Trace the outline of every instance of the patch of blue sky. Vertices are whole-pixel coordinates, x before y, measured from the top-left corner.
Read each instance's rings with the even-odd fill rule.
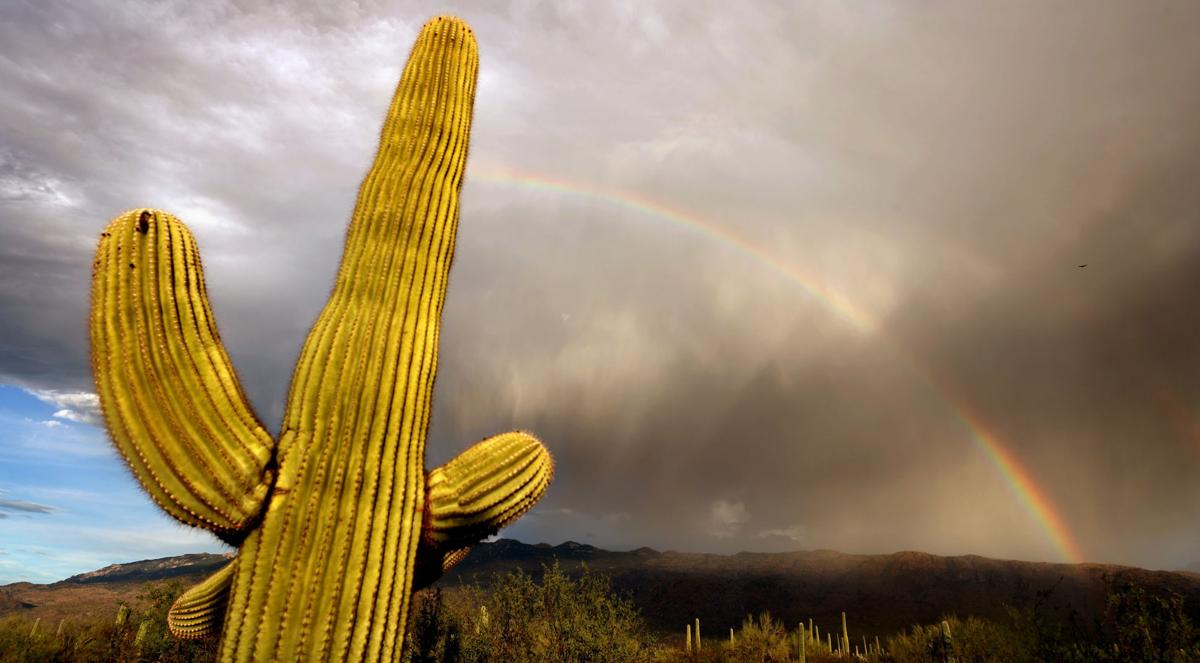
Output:
[[[103,428],[63,417],[61,408],[25,389],[11,385],[0,385],[0,584],[22,581],[51,582],[112,564],[196,552],[222,552],[230,549],[206,532],[178,524],[158,509],[140,487],[107,439]]]

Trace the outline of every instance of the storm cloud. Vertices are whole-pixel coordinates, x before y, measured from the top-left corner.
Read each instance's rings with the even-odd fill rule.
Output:
[[[78,3],[6,3],[0,13],[0,379],[45,395],[84,394],[62,405],[62,419],[94,416],[86,331],[91,255],[106,220],[138,205],[167,209],[188,223],[198,238],[222,338],[261,417],[277,427],[296,354],[330,287],[359,180],[370,163],[386,106],[419,25],[435,13],[454,12],[471,22],[480,41],[480,80],[455,265],[445,311],[429,463],[440,463],[478,438],[514,427],[537,432],[556,455],[556,479],[543,503],[504,534],[524,539],[716,551],[833,548],[856,552],[924,551],[1057,560],[1064,538],[1091,560],[1180,568],[1200,558],[1200,131],[1200,6],[1190,2],[568,3]],[[1050,534],[977,440],[981,430],[1025,469],[1066,527]]]

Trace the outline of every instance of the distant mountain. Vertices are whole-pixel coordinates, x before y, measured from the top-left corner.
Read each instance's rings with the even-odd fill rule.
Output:
[[[18,583],[0,586],[0,616],[18,612],[52,621],[63,618],[86,618],[115,615],[120,602],[137,603],[138,597],[152,581],[177,580],[186,586],[198,582],[231,560],[232,554],[227,555],[200,553],[158,559],[111,565],[98,570],[77,575],[52,584]]]
[[[222,567],[234,557],[233,553],[221,554],[199,553],[128,563],[110,565],[101,569],[70,577],[61,582],[82,584],[128,582],[143,582],[166,579],[175,577],[211,573]]]
[[[478,545],[466,559],[438,583],[450,591],[475,582],[486,588],[495,576],[519,569],[535,576],[555,560],[572,576],[585,567],[612,578],[614,588],[629,595],[656,632],[673,635],[694,618],[700,618],[705,631],[716,634],[740,625],[745,616],[767,610],[790,625],[813,618],[824,630],[840,625],[840,613],[845,610],[853,631],[883,636],[917,623],[932,623],[949,614],[1005,618],[1009,606],[1023,610],[1040,602],[1063,618],[1073,609],[1086,625],[1103,612],[1106,577],[1131,582],[1156,593],[1170,589],[1184,595],[1193,613],[1200,613],[1200,574],[1094,564],[1074,565],[997,560],[972,555],[948,557],[912,552],[877,555],[855,555],[826,550],[779,553],[698,554],[640,548],[632,551],[608,551],[572,541],[554,546],[504,539]],[[114,565],[44,586],[25,582],[0,587],[0,614],[19,612],[49,619],[114,613],[119,600],[133,602],[151,581],[176,580],[191,585],[229,561],[225,555],[199,554]]]

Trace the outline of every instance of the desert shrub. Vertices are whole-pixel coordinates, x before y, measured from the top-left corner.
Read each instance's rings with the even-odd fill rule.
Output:
[[[1171,590],[1151,591],[1137,584],[1106,578],[1106,607],[1102,618],[1086,622],[1072,606],[1052,606],[1053,589],[1040,591],[1031,605],[1021,610],[1010,609],[1007,624],[969,616],[966,620],[947,617],[952,637],[948,647],[942,642],[940,625],[914,626],[910,631],[887,638],[887,659],[899,663],[944,661],[951,657],[959,663],[1085,663],[1108,662],[1180,663],[1200,661],[1200,633],[1182,596]]]
[[[1180,663],[1200,661],[1200,632],[1183,597],[1171,589],[1151,591],[1143,586],[1105,576],[1106,600],[1103,618],[1086,624],[1074,609],[1052,609],[1048,602],[1053,590],[1040,591],[1033,605],[1022,610],[1009,609],[1012,628],[1028,660],[1037,662],[1070,663],[1117,662],[1136,661],[1150,663]]]
[[[785,626],[780,622],[773,620],[769,612],[763,612],[757,621],[753,616],[748,616],[743,622],[741,629],[736,632],[732,643],[724,643],[723,647],[727,653],[724,659],[732,663],[776,663],[790,660],[790,640]]]
[[[609,580],[586,570],[577,580],[566,575],[557,564],[544,568],[540,583],[520,570],[498,577],[486,591],[476,584],[449,602],[440,590],[425,592],[417,600],[410,636],[412,644],[407,655],[411,662],[441,661],[445,663],[532,662],[548,661],[610,663],[649,661],[653,655],[651,641],[641,618],[630,600],[613,592]]]
[[[33,628],[35,621],[24,617],[11,617],[0,622],[0,663],[84,663],[103,662],[126,663],[205,663],[215,660],[216,639],[185,641],[176,639],[167,632],[166,621],[167,610],[183,588],[179,582],[151,584],[138,598],[145,607],[129,612],[121,624],[111,617],[86,620],[63,620],[61,631],[56,623],[39,622],[37,630]]]
[[[1133,660],[1175,663],[1200,660],[1200,632],[1186,611],[1184,598],[1171,589],[1159,594],[1151,594],[1142,587],[1126,582],[1118,582],[1110,578],[1108,584],[1105,633],[1110,637],[1104,638],[1103,654],[1107,657],[1111,651],[1111,660]]]
[[[971,616],[964,620],[948,615],[944,620],[949,627],[950,638],[944,638],[940,621],[937,625],[914,625],[910,631],[889,637],[885,646],[889,660],[899,663],[924,663],[953,660],[959,663],[1020,663],[1024,661],[1032,661],[1023,640],[1007,625]]]

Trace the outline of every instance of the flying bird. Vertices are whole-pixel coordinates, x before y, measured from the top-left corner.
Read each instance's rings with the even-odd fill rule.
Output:
[[[1085,264],[1081,264],[1077,266],[1080,268],[1085,268],[1089,265]]]

